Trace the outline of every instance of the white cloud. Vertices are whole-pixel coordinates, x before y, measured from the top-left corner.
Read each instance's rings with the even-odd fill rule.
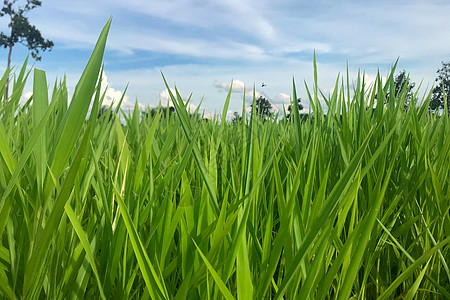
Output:
[[[267,100],[268,97],[257,91],[253,92],[253,90],[250,90],[245,93],[246,98],[246,102],[251,102],[253,101],[253,97],[254,95],[256,100],[257,99],[262,96],[263,98],[264,96]]]
[[[215,112],[213,113],[205,113],[204,117],[211,120],[212,119],[216,119],[221,120],[222,114],[222,112]],[[225,117],[228,121],[232,119],[233,119],[234,115],[234,111],[228,109]],[[240,112],[239,113],[240,115]]]
[[[205,113],[204,116],[205,119],[212,120],[216,117],[216,114],[214,113]]]
[[[111,106],[115,107],[122,97],[123,93],[122,92],[111,87],[110,88],[110,83],[108,82],[108,78],[105,72],[103,70],[101,86],[101,91],[106,91],[104,99],[102,105]],[[129,97],[125,95],[122,102],[120,107],[125,111],[132,110],[133,110],[135,106],[135,102],[131,101],[130,101]],[[138,102],[138,106],[140,110],[144,110],[145,109],[145,105],[141,103]]]
[[[289,105],[291,100],[291,96],[285,93],[278,93],[274,98],[274,103]]]
[[[229,120],[231,120],[234,116],[234,112],[230,110],[228,110],[226,115],[226,119]]]
[[[275,113],[279,112],[281,115],[283,110],[282,106],[283,105],[272,104],[272,112]]]
[[[168,90],[165,90],[159,93],[159,99],[162,106],[173,106],[173,104],[169,93]],[[171,88],[172,89],[170,89],[173,95],[176,96],[175,90]]]
[[[245,89],[245,84],[243,81],[239,80],[233,80],[232,83],[232,92],[243,93]],[[230,88],[231,83],[215,81],[214,84],[215,87],[226,92],[228,92]]]

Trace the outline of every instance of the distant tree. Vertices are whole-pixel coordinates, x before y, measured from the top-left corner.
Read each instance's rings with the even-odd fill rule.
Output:
[[[107,115],[108,109],[109,111],[109,106],[105,105],[102,105],[98,112],[97,119],[106,120],[109,122],[113,116],[113,111],[111,110],[109,114],[110,115]]]
[[[445,94],[447,98],[447,106],[450,114],[450,99],[449,95],[450,91],[450,61],[448,62],[442,62],[442,67],[437,70],[438,77],[434,80],[437,82],[437,86],[433,88],[431,101],[429,106],[431,110],[444,109],[444,95],[443,90],[445,90]]]
[[[411,100],[413,94],[412,91],[415,85],[415,83],[411,81],[408,77],[406,70],[401,70],[395,78],[394,81],[394,88],[395,86],[394,95],[395,99],[399,99],[400,94],[402,91],[406,83],[407,83],[406,92],[407,93],[405,101],[405,108],[407,108]],[[389,88],[386,94],[386,102],[389,102],[390,96],[390,88]],[[375,95],[375,99],[377,99],[377,95]]]
[[[264,119],[267,119],[271,117],[272,115],[272,106],[270,102],[265,98],[262,96],[259,97],[259,98],[255,100],[255,104],[256,114]],[[251,106],[253,112],[253,103]]]
[[[241,122],[242,121],[242,117],[240,116],[238,112],[234,112],[233,115],[232,121],[231,119],[232,124],[237,124]]]
[[[290,105],[289,105],[287,110],[288,112],[287,116],[286,116],[289,120],[291,113],[292,115],[292,111],[294,107],[293,107]],[[299,109],[300,112],[304,107],[301,103],[301,98],[298,98],[297,101]]]
[[[161,113],[161,117],[165,118],[167,114],[167,107],[159,106],[160,107],[155,107],[148,110],[142,112],[141,114],[142,118],[148,118],[150,115],[153,119],[159,111]],[[169,116],[171,116],[175,111],[174,107],[171,107],[170,105],[168,112]]]
[[[405,85],[406,84],[407,84],[406,91],[407,93],[405,101],[405,109],[409,104],[413,94],[412,90],[416,84],[409,79],[408,80],[408,75],[405,70],[403,70],[399,72],[399,74],[395,77],[394,84],[395,88],[394,95],[396,99],[398,99]],[[389,99],[390,95],[389,96],[390,91],[389,90],[385,98]]]
[[[0,34],[0,46],[2,46],[9,49],[7,63],[7,68],[10,69],[12,48],[18,43],[19,43],[27,47],[31,52],[33,58],[40,61],[39,51],[51,50],[54,45],[52,41],[44,39],[38,29],[29,23],[28,18],[25,16],[27,12],[37,7],[41,6],[41,1],[35,0],[27,0],[23,6],[15,5],[19,0],[3,0],[3,7],[0,11],[0,17],[9,16],[9,21],[8,26],[10,29],[9,35],[2,32]],[[8,96],[8,83],[7,85],[5,95],[6,99]]]

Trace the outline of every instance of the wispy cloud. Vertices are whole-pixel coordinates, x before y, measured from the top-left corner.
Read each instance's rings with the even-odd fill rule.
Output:
[[[426,54],[445,55],[450,45],[450,40],[443,38],[448,27],[447,20],[450,3],[443,1],[409,1],[407,4],[387,1],[369,1],[359,2],[353,1],[329,3],[301,3],[294,1],[285,1],[279,2],[247,0],[218,1],[190,1],[186,0],[170,1],[152,0],[148,1],[132,0],[124,2],[116,0],[78,1],[68,5],[55,0],[48,0],[40,10],[44,13],[32,16],[43,32],[57,40],[63,41],[67,47],[84,47],[95,42],[96,32],[92,30],[93,26],[99,27],[103,20],[92,19],[92,12],[106,17],[113,15],[113,25],[108,44],[109,48],[131,55],[137,50],[183,55],[199,58],[213,58],[255,61],[267,61],[276,60],[287,55],[292,56],[313,51],[349,58],[365,63],[391,62],[398,56],[408,59],[418,59]]]

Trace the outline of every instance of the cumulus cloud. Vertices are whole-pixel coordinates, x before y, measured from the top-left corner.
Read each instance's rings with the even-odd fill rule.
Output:
[[[377,75],[375,74],[364,74],[364,78],[366,90],[367,90],[374,87],[377,77]],[[385,84],[387,80],[387,76],[381,76],[382,83],[383,85]],[[357,80],[356,78],[353,84],[355,85],[357,84]],[[395,74],[394,77],[395,79]]]
[[[274,98],[274,102],[273,106],[277,108],[274,108],[274,110],[280,111],[280,115],[281,114],[283,110],[283,105],[285,108],[287,112],[288,107],[291,103],[291,95],[289,95],[285,93],[278,93]],[[309,102],[306,98],[301,98],[301,105],[303,105],[303,109],[299,111],[301,112],[299,113],[309,113]],[[321,100],[320,100],[323,106],[325,102]]]
[[[226,115],[226,119],[229,120],[231,120],[234,116],[234,112],[230,110],[228,110]],[[240,112],[239,113],[240,115]]]
[[[245,84],[243,81],[239,80],[233,80],[232,83],[232,92],[243,93],[245,89]],[[222,90],[226,92],[228,92],[230,88],[231,84],[231,81],[230,83],[226,82],[222,82],[216,81],[215,80],[214,85],[217,89]]]
[[[285,105],[289,105],[291,100],[291,96],[289,94],[283,93],[278,93],[274,98],[274,103]]]
[[[250,90],[245,93],[246,98],[246,102],[250,102],[253,101],[253,90]],[[268,99],[268,97],[257,91],[255,91],[255,99],[257,99],[262,96],[263,97],[269,100],[270,101],[270,99]]]
[[[279,112],[282,113],[282,105],[272,104],[272,112],[275,113]]]
[[[28,91],[24,93],[21,96],[19,102],[21,107],[22,106],[26,104],[26,103],[30,98],[33,94],[33,92],[32,91]],[[68,95],[68,101],[69,105],[72,99],[72,95]],[[51,101],[50,96],[51,98],[51,94],[49,92],[49,101]]]
[[[110,83],[108,82],[108,78],[104,70],[102,75],[101,90],[103,91],[107,90],[106,91],[104,99],[102,105],[109,106],[113,105],[113,107],[115,107],[122,97],[123,94],[122,91],[117,90],[111,87],[110,88]],[[125,95],[122,102],[121,107],[124,111],[130,110],[134,109],[135,106],[135,102],[130,100],[128,96]],[[141,103],[138,102],[138,106],[140,110],[144,110],[145,109],[145,105]]]

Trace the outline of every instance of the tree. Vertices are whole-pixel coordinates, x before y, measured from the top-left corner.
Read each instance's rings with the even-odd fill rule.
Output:
[[[304,107],[301,103],[301,98],[298,98],[297,100],[299,111],[300,112]],[[293,109],[292,105],[289,105],[287,111],[288,109],[288,113],[286,117],[289,119],[291,114],[292,114],[292,109]]]
[[[168,110],[167,111],[167,107],[159,106],[157,107],[155,107],[142,112],[141,115],[142,118],[148,118],[149,116],[153,118],[158,114],[156,113],[160,113],[162,118],[165,118],[168,114],[169,118],[175,111],[175,108],[171,106],[170,106]]]
[[[449,96],[450,90],[450,61],[448,62],[442,62],[442,67],[437,70],[438,77],[434,80],[439,84],[433,88],[431,101],[429,106],[431,110],[444,109],[444,95],[443,91],[445,90],[445,94],[447,99],[447,106],[450,114],[450,100]]]
[[[102,105],[98,112],[97,119],[103,120],[107,120],[107,122],[111,121],[111,120],[113,116],[113,111],[111,110],[110,112],[109,109],[110,107],[107,105]],[[109,115],[107,114],[108,112],[109,110]]]
[[[407,83],[406,92],[407,93],[405,101],[405,109],[408,106],[412,97],[412,89],[414,88],[415,84],[415,83],[410,80],[409,81],[408,75],[407,75],[405,70],[403,70],[395,77],[394,84],[395,88],[394,95],[396,99],[398,99],[406,83]],[[389,90],[385,98],[389,101]]]
[[[264,119],[268,119],[269,118],[272,116],[272,106],[270,102],[265,98],[262,96],[259,97],[259,98],[255,100],[255,104],[256,114]],[[251,106],[253,112],[253,103]]]
[[[15,5],[18,0],[4,0],[3,8],[0,11],[0,17],[9,16],[9,22],[8,27],[10,28],[10,32],[8,35],[3,32],[0,33],[0,46],[2,46],[9,49],[7,64],[8,71],[10,68],[12,48],[18,43],[19,43],[27,47],[31,52],[32,57],[39,61],[41,58],[39,55],[39,51],[51,50],[54,45],[52,41],[44,39],[38,29],[29,23],[28,19],[25,15],[31,10],[37,7],[41,6],[41,1],[35,0],[26,0],[26,3],[22,6]],[[8,83],[7,85],[5,95],[6,100],[8,96]]]
[[[232,121],[231,119],[232,124],[236,124],[241,123],[242,119],[242,118],[239,114],[238,112],[234,112],[233,115]]]
[[[399,71],[399,74],[395,77],[394,82],[394,86],[395,88],[394,93],[394,97],[398,100],[401,93],[406,83],[407,83],[406,92],[406,97],[404,107],[407,108],[413,95],[412,90],[416,84],[408,78],[408,75],[405,70]],[[390,99],[390,86],[385,96],[386,100],[386,104]],[[375,95],[376,100],[378,95]]]

